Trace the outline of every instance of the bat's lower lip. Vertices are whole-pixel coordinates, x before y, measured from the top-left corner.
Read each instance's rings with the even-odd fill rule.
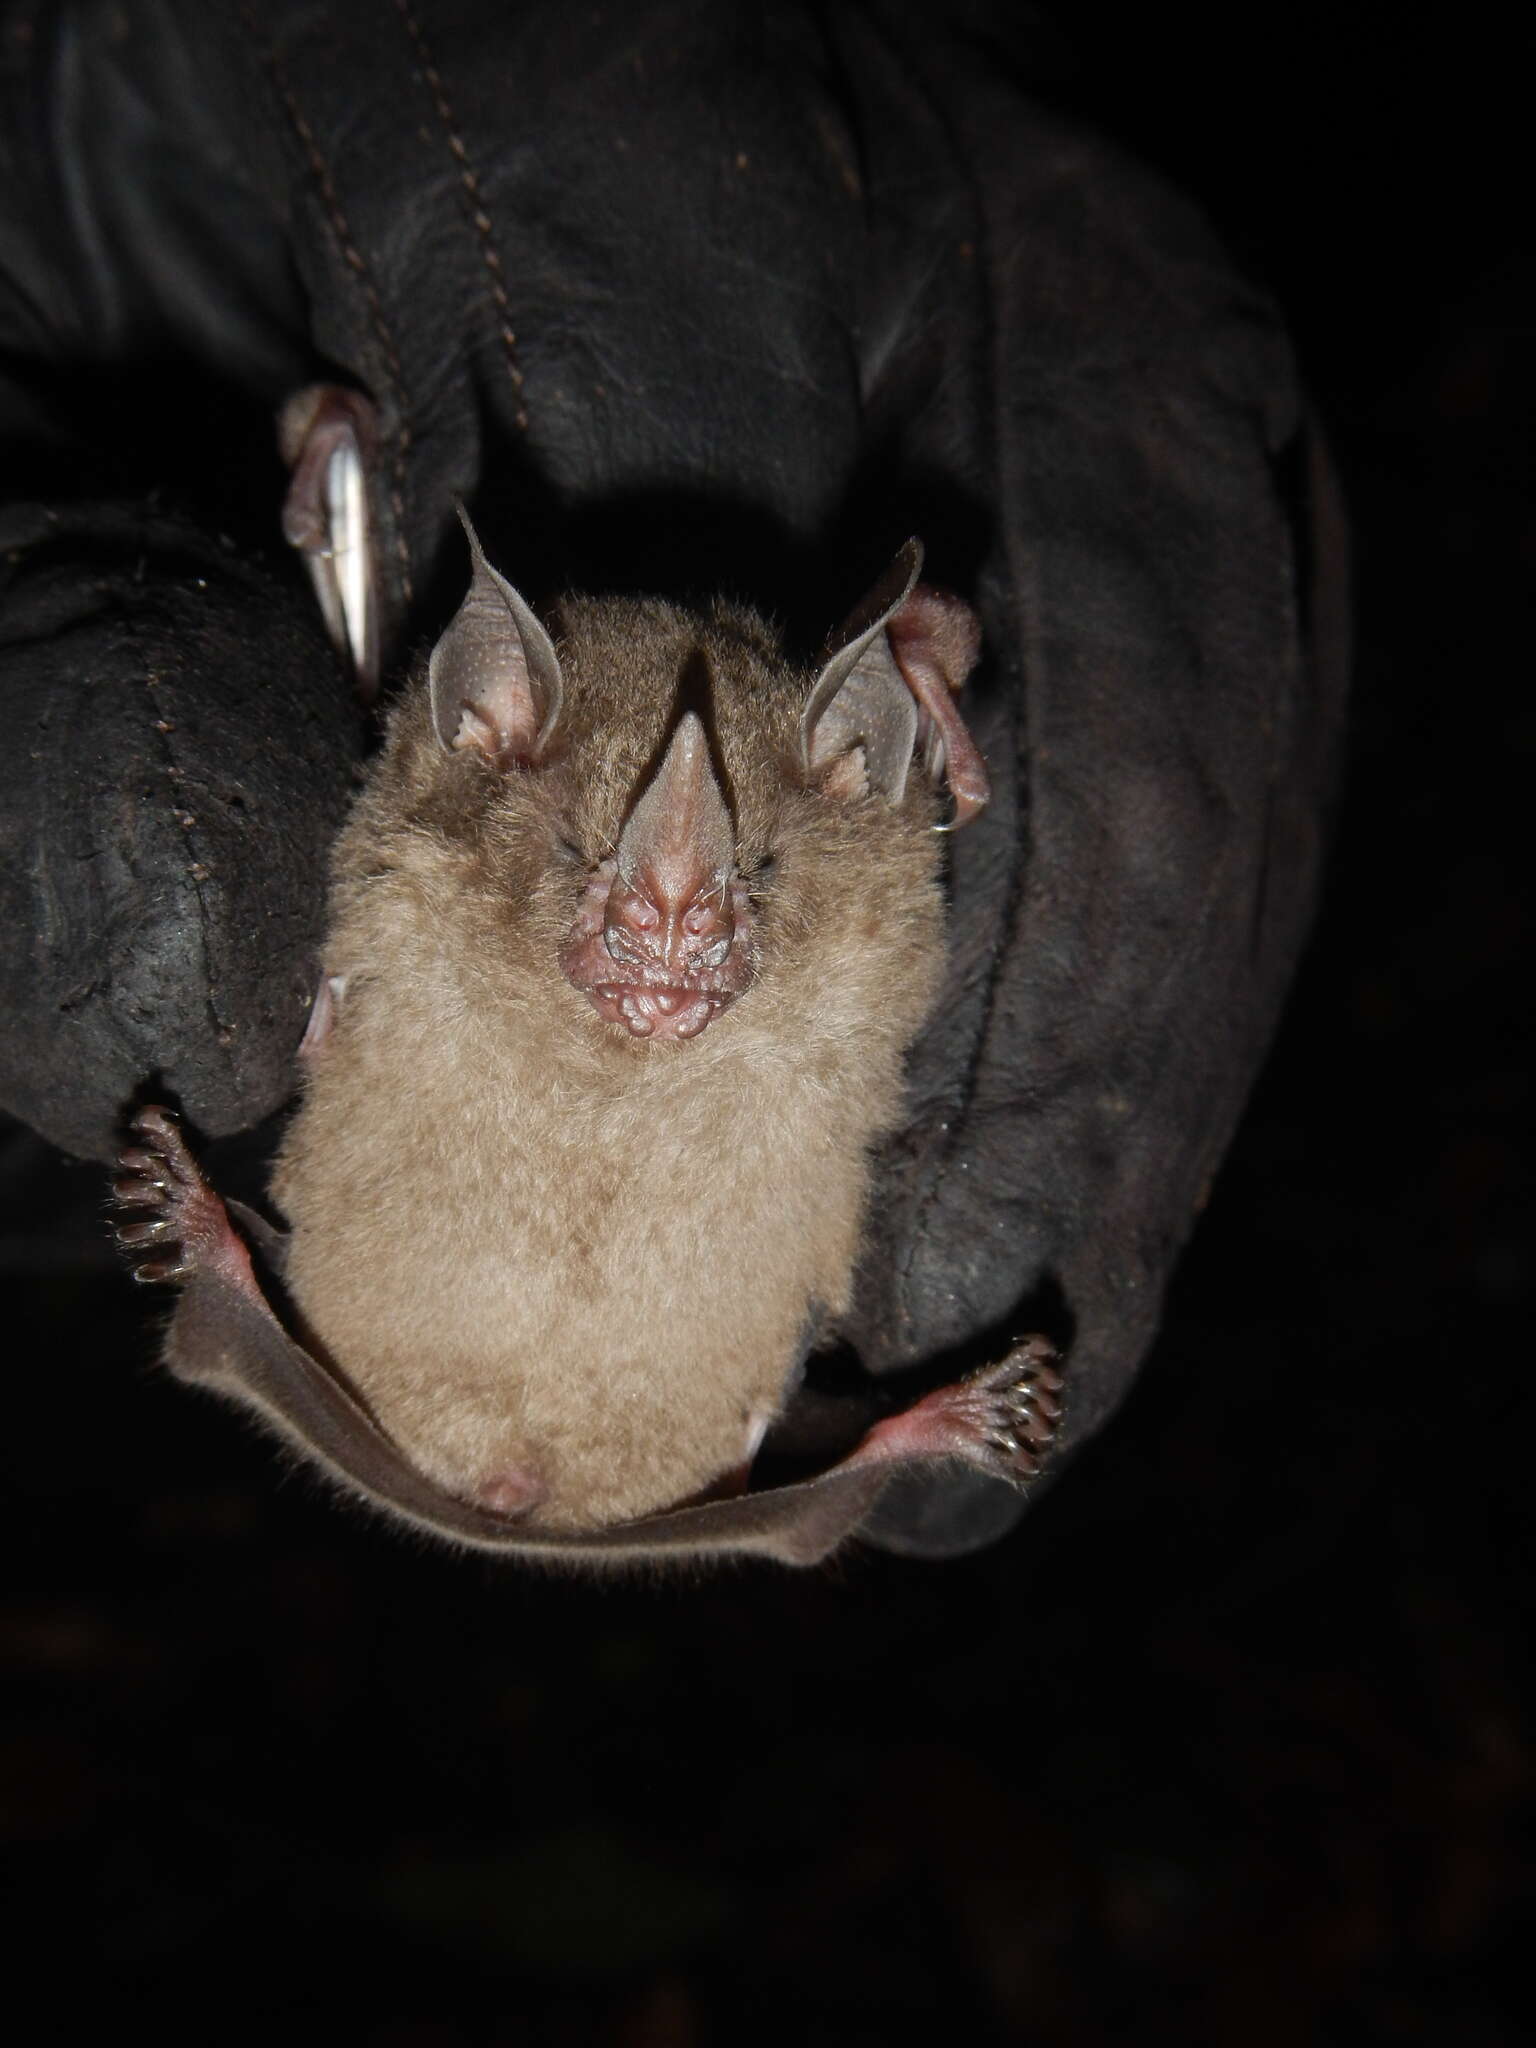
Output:
[[[731,992],[702,990],[684,985],[604,982],[584,992],[599,1014],[636,1038],[649,1040],[686,1039],[697,1037],[734,998]]]

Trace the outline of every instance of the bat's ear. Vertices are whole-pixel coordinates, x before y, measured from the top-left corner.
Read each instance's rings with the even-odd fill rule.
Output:
[[[831,794],[850,797],[873,791],[893,806],[901,803],[918,734],[918,706],[894,658],[886,628],[915,587],[922,563],[922,545],[914,538],[904,545],[889,570],[845,624],[838,649],[820,673],[803,713],[801,728],[803,767]]]
[[[852,798],[873,790],[893,806],[901,802],[913,753],[919,752],[932,780],[946,784],[954,805],[954,824],[963,824],[978,813],[991,795],[986,768],[953,701],[980,653],[980,630],[974,615],[961,599],[918,582],[924,552],[915,537],[902,546],[889,570],[843,627],[839,647],[818,676],[800,725],[803,767],[830,794]]]
[[[558,722],[563,693],[561,671],[549,635],[521,596],[487,561],[462,504],[457,509],[469,543],[472,569],[470,588],[460,608],[432,652],[429,664],[429,685],[435,729],[445,750],[476,748],[497,766],[535,765],[544,757]]]

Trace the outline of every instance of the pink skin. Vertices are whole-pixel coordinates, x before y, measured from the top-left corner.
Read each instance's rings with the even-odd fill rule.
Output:
[[[562,972],[604,1018],[642,1040],[695,1038],[751,984],[755,960],[751,911],[745,887],[737,880],[722,884],[697,872],[676,877],[643,864],[629,883],[611,858],[592,873],[561,958]]]
[[[1043,1337],[1033,1336],[1018,1344],[1006,1358],[954,1384],[940,1387],[908,1408],[874,1426],[845,1463],[867,1465],[917,1458],[958,1460],[1005,1478],[1024,1480],[1034,1476],[1060,1425],[1062,1380],[1054,1347]]]
[[[508,1519],[516,1519],[529,1513],[544,1497],[546,1488],[535,1475],[520,1468],[507,1468],[476,1487],[473,1497],[478,1506]]]
[[[990,782],[984,762],[955,703],[955,695],[979,657],[980,631],[974,615],[962,600],[926,584],[919,584],[890,621],[887,630],[892,650],[920,709],[919,745],[930,777],[947,783],[954,805],[953,827],[958,828],[977,816],[990,800]]]

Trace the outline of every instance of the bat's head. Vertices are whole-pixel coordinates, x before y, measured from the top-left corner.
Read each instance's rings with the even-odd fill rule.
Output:
[[[796,667],[757,615],[722,603],[703,615],[651,600],[567,598],[543,622],[486,560],[471,536],[470,591],[393,716],[385,746],[335,856],[326,985],[306,1047],[307,1087],[273,1184],[293,1231],[286,1275],[318,1350],[351,1378],[385,1429],[446,1490],[558,1528],[600,1527],[698,1495],[744,1464],[785,1397],[813,1322],[844,1307],[859,1245],[869,1146],[899,1115],[903,1056],[935,997],[944,958],[937,822],[943,783],[962,819],[985,800],[985,775],[953,704],[978,640],[968,609],[917,584],[921,550],[910,542],[817,670]]]
[[[761,617],[723,602],[702,616],[659,601],[565,598],[544,623],[485,558],[470,530],[472,577],[464,602],[395,714],[383,757],[337,855],[330,975],[355,995],[376,962],[398,963],[412,918],[452,934],[463,961],[496,962],[478,999],[494,1005],[493,979],[519,1004],[541,1004],[558,1026],[600,1045],[657,1048],[696,1040],[750,990],[803,984],[807,959],[823,992],[840,978],[861,997],[883,976],[882,1005],[920,1014],[926,994],[914,953],[931,944],[937,788],[947,786],[958,823],[986,802],[986,774],[953,701],[978,652],[976,621],[961,601],[917,585],[922,550],[911,541],[842,631],[820,673],[795,667]],[[326,1005],[309,1049],[335,1016]]]

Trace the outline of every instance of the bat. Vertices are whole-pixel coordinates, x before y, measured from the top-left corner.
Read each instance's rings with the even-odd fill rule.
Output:
[[[871,1424],[843,1459],[798,1485],[751,1491],[751,1463],[791,1410],[805,1356],[846,1307],[865,1222],[869,1150],[901,1115],[903,1054],[943,990],[940,789],[962,825],[987,801],[986,771],[955,704],[980,638],[968,606],[919,582],[922,549],[912,541],[845,625],[819,673],[798,670],[756,613],[722,601],[700,614],[653,600],[565,597],[544,623],[488,561],[464,516],[472,563],[468,595],[392,714],[384,749],[336,849],[325,970],[304,1043],[305,1091],[272,1178],[288,1234],[260,1233],[268,1280],[162,1110],[141,1113],[116,1192],[136,1214],[118,1233],[145,1278],[183,1283],[166,1353],[173,1370],[244,1400],[355,1492],[456,1542],[588,1561],[739,1550],[810,1563],[852,1532],[899,1469],[952,1459],[1019,1482],[1036,1472],[1060,1417],[1061,1373],[1045,1339]],[[297,459],[294,490],[334,491],[335,417],[317,407],[325,459]]]
[[[797,645],[837,613],[838,536],[919,530],[986,626],[987,672],[947,741],[948,683],[919,708],[900,804],[856,789],[886,755],[835,745],[858,696],[831,684],[817,784],[795,748],[824,663],[799,668],[782,795],[884,806],[895,846],[925,800],[963,811],[966,726],[994,790],[980,823],[946,843],[947,964],[905,1059],[906,1101],[893,1125],[866,1084],[873,1191],[839,1197],[863,1243],[849,1309],[838,1312],[831,1242],[795,1338],[775,1337],[719,1451],[697,1443],[659,1493],[730,1455],[710,1510],[762,1500],[847,1357],[893,1402],[1045,1328],[1070,1354],[1069,1404],[1052,1455],[1086,1443],[1125,1397],[1278,1015],[1315,902],[1338,766],[1347,673],[1347,546],[1328,463],[1280,320],[1189,205],[1098,137],[1028,99],[1032,50],[900,7],[774,10],[772,34],[726,13],[625,5],[600,36],[565,9],[298,7],[181,9],[187,34],[122,36],[84,9],[64,72],[47,37],[17,57],[17,90],[40,109],[0,203],[12,308],[0,411],[39,430],[39,459],[11,475],[3,670],[16,743],[4,806],[7,1030],[0,1099],[63,1146],[113,1158],[125,1104],[172,1100],[200,1141],[256,1129],[289,1099],[302,1020],[317,1107],[370,995],[322,955],[321,873],[353,793],[358,724],[300,592],[257,560],[273,473],[226,433],[284,401],[285,519],[363,700],[455,606],[447,510],[467,499],[503,563],[540,598],[555,588],[733,591],[792,610]],[[772,1001],[785,868],[757,867],[707,655],[658,696],[600,848],[573,837],[540,872],[573,894],[544,957],[550,1001],[633,1063],[706,1071]],[[299,1396],[274,1363],[289,1341],[343,1391],[352,1366],[306,1326],[297,1291],[315,1284],[303,1225],[265,1246],[235,1209],[268,1321],[206,1261],[186,1278],[170,1339],[179,1370],[225,1371],[231,1329],[282,1342],[249,1384]],[[704,903],[726,959],[646,977],[645,934],[583,873],[692,803],[696,859],[727,846],[712,790],[730,823],[731,885]],[[842,1523],[891,1548],[951,1555],[995,1537],[1022,1498],[971,1462],[926,1460]],[[414,1208],[369,1265],[429,1268],[472,1151],[408,1158],[404,1128],[378,1187],[409,1184]],[[568,697],[544,764],[492,763],[498,730],[461,701],[446,751],[474,773],[536,780],[574,761],[582,691],[561,666]],[[347,1396],[441,1506],[477,1484],[447,1444],[420,1465],[404,1397],[361,1386]],[[562,1481],[507,1448],[500,1531],[586,1542],[606,1532],[556,1527]],[[918,582],[887,619],[883,643],[911,693],[924,659],[965,666]],[[164,1163],[137,1173],[149,1265],[171,1260],[195,1199]],[[867,1428],[816,1421],[825,1502],[894,1468],[830,1477]],[[39,390],[85,391],[105,368],[102,426],[38,414]],[[175,405],[125,406],[120,372],[141,362],[175,378]],[[722,1499],[767,1408],[774,1411],[747,1493]],[[708,1287],[764,1284],[738,1246]],[[140,494],[182,476],[192,491],[172,515]],[[670,52],[665,68],[611,61],[617,46]],[[187,409],[185,376],[215,378],[210,407]],[[857,888],[844,895],[846,963],[859,942]],[[709,1156],[745,1170],[733,1123]],[[563,665],[565,626],[540,609]]]

